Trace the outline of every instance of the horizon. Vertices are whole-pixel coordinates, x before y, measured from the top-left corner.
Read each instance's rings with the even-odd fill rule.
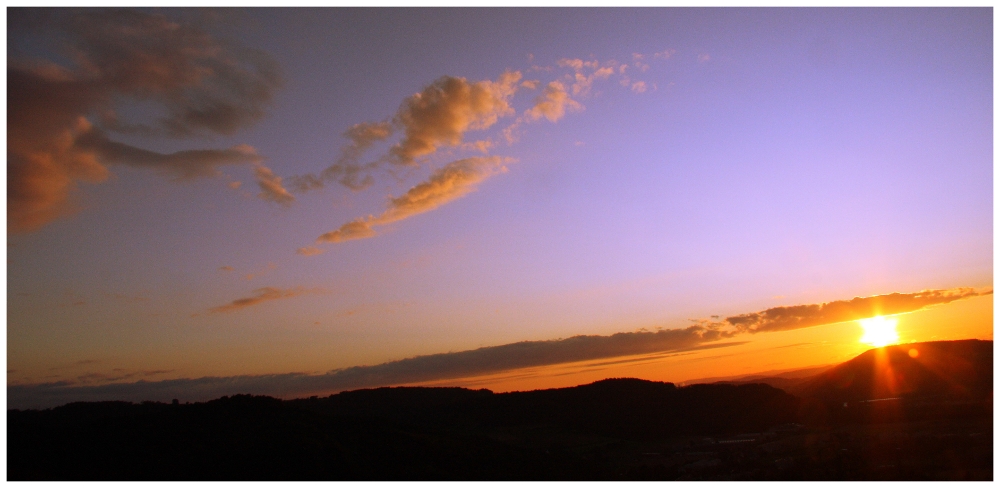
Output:
[[[617,376],[676,383],[836,365],[883,344],[993,338],[992,8],[813,9],[675,8],[640,9],[230,9],[8,8],[7,395],[24,405],[80,400],[202,401],[236,393],[298,398],[380,386],[455,386],[504,392],[575,386]]]

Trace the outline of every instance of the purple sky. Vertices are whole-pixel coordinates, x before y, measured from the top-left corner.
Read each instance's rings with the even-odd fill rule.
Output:
[[[494,9],[8,10],[8,384],[88,386],[119,382],[326,371],[514,343],[647,330],[685,330],[697,320],[894,293],[992,287],[992,9],[655,9]]]

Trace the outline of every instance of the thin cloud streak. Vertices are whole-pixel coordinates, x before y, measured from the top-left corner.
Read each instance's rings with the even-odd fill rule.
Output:
[[[208,310],[208,314],[228,313],[233,312],[268,301],[291,298],[317,292],[319,290],[310,290],[302,287],[298,287],[291,289],[283,289],[271,287],[265,287],[254,290],[255,296],[242,298],[234,300],[228,304],[212,308]]]
[[[325,252],[325,250],[314,246],[306,246],[296,250],[296,254],[306,256],[310,256],[317,255],[321,254]]]
[[[513,162],[512,158],[491,157],[475,157],[458,160],[450,163],[432,173],[427,180],[413,187],[400,197],[389,199],[388,207],[382,214],[353,220],[332,231],[320,235],[317,239],[317,243],[338,243],[350,240],[369,238],[377,235],[372,227],[387,224],[429,211],[474,191],[479,183],[492,176],[506,170],[505,163]]]

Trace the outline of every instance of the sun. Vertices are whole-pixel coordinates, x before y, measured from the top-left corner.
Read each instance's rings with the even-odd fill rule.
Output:
[[[876,347],[880,347],[896,343],[900,340],[896,330],[897,320],[894,318],[888,318],[880,316],[858,320],[858,322],[865,331],[859,341]]]

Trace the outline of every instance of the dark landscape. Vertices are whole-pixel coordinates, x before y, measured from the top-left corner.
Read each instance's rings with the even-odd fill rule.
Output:
[[[114,402],[73,403],[48,410],[8,410],[8,480],[993,480],[992,341],[968,340],[897,345],[874,349],[838,366],[800,379],[787,375],[682,386],[628,378],[609,379],[571,388],[505,393],[457,388],[398,387],[350,391],[319,398],[281,400],[264,396],[236,395],[202,403]]]

